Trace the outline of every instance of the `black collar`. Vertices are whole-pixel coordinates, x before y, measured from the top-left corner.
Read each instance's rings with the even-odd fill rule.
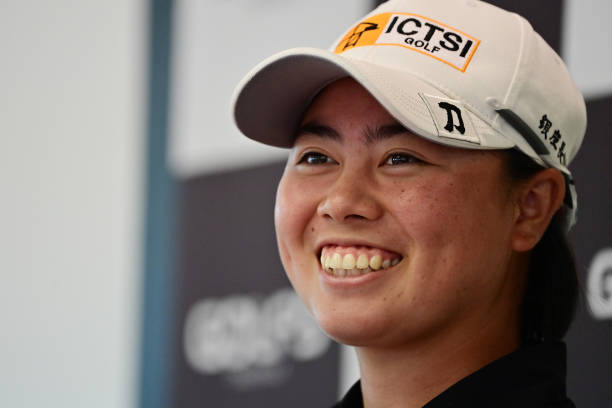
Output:
[[[567,397],[565,385],[566,367],[566,352],[564,342],[547,342],[533,345],[527,345],[493,362],[458,382],[426,404],[423,408],[457,408],[461,407],[478,408],[507,408],[538,408],[549,407],[570,408],[575,406]],[[358,381],[334,408],[363,408],[360,382]]]

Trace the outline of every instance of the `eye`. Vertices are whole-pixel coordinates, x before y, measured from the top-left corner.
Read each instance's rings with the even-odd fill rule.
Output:
[[[420,164],[424,163],[422,160],[410,154],[403,152],[395,152],[388,155],[383,164],[393,166],[399,165],[416,164]]]
[[[318,165],[323,164],[334,164],[337,162],[325,154],[318,152],[314,151],[305,152],[299,159],[298,164]]]

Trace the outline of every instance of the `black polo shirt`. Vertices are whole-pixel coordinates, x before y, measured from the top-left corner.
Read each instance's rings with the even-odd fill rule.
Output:
[[[426,404],[423,408],[493,408],[575,408],[574,404],[566,395],[566,353],[565,344],[560,342],[547,342],[524,347],[493,362],[458,382]],[[364,408],[359,380],[333,408]]]

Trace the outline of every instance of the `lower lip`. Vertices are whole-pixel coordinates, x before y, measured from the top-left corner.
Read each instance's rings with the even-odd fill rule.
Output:
[[[339,289],[344,289],[361,288],[393,272],[397,266],[401,264],[401,262],[393,266],[383,269],[377,271],[373,271],[362,275],[352,276],[337,277],[328,273],[319,265],[319,272],[320,280],[327,286]]]

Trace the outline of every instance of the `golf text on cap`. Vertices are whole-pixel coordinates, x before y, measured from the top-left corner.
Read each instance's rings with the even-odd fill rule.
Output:
[[[459,70],[464,73],[480,43],[476,38],[437,21],[419,15],[407,13],[383,13],[371,17],[359,23],[346,34],[336,47],[334,52],[338,54],[356,47],[385,45],[400,46],[430,56]]]

